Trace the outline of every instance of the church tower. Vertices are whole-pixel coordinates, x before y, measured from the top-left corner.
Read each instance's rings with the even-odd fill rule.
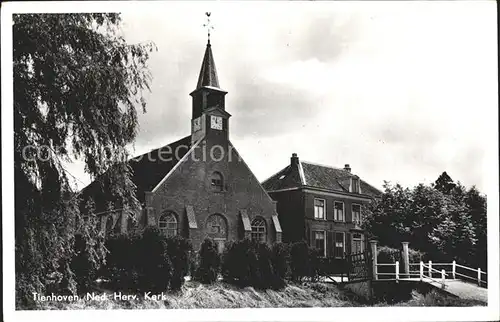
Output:
[[[216,69],[211,47],[210,38],[209,38],[206,48],[196,88],[190,95],[192,96],[192,118],[191,131],[193,143],[204,137],[208,138],[213,137],[224,141],[228,141],[228,120],[231,115],[225,111],[225,95],[228,93],[220,88]]]

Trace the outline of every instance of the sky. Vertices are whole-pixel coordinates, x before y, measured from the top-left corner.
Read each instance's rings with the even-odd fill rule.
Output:
[[[262,181],[288,165],[292,153],[297,153],[301,160],[340,167],[350,163],[353,172],[374,186],[381,188],[384,180],[410,187],[421,183],[430,184],[445,170],[454,180],[485,191],[493,158],[497,158],[498,108],[496,2],[436,2],[188,2],[135,3],[121,6],[124,37],[131,43],[153,41],[159,49],[150,56],[149,67],[153,77],[151,92],[147,94],[147,113],[139,115],[140,130],[131,153],[137,155],[162,146],[190,134],[191,104],[190,92],[195,88],[206,44],[205,12],[210,10],[213,26],[211,42],[221,88],[227,91],[226,110],[231,114],[229,138],[258,179]],[[79,162],[68,167],[78,179],[77,185],[82,186],[90,181]]]

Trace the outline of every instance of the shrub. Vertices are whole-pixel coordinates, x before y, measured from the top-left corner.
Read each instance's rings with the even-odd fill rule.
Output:
[[[397,261],[402,262],[402,250],[388,247],[389,246],[382,246],[377,248],[377,261],[381,263],[393,263]],[[408,250],[410,263],[417,263],[421,261],[429,260],[427,254],[423,252],[409,248]]]
[[[265,289],[278,286],[279,280],[276,275],[274,269],[272,265],[272,253],[270,247],[265,243],[261,243],[253,242],[252,245],[255,249],[257,260],[257,271],[253,275],[254,279],[251,284],[255,287]]]
[[[261,243],[247,239],[234,242],[227,243],[222,259],[222,273],[225,281],[237,285],[241,287],[250,286],[261,289],[276,288],[283,286],[286,272],[286,256],[283,246],[271,249],[266,243]],[[278,253],[280,257],[276,258],[274,253]],[[274,263],[277,264],[275,268]]]
[[[409,248],[409,259],[410,263],[417,263],[421,261],[426,261],[429,259],[427,254],[423,252]]]
[[[147,227],[144,231],[140,240],[138,249],[140,252],[136,258],[141,261],[138,263],[139,289],[141,291],[147,291],[158,292],[166,290],[168,288],[172,274],[172,264],[168,255],[168,249],[166,240],[157,227]]]
[[[137,281],[130,281],[130,272],[133,267],[135,256],[130,253],[131,241],[132,237],[124,234],[111,235],[105,242],[105,246],[108,252],[106,258],[106,264],[101,272],[102,276],[110,280],[110,287],[128,289]]]
[[[277,243],[272,245],[272,263],[274,270],[277,282],[277,286],[281,287],[285,285],[285,281],[289,273],[290,269],[289,265],[290,255],[290,248],[288,244],[281,243]]]
[[[227,243],[222,257],[222,274],[224,279],[228,282],[238,285],[242,287],[252,285],[257,278],[256,274],[258,274],[258,266],[256,250],[252,242],[248,239],[243,239],[245,240]]]
[[[149,227],[144,230],[142,234],[122,234],[110,236],[106,242],[106,246],[108,253],[105,266],[101,273],[102,276],[110,281],[110,286],[116,289],[130,290],[135,291],[150,291],[157,292],[166,290],[171,280],[173,268],[167,251],[168,249],[166,240],[157,227]]]
[[[199,265],[196,271],[195,279],[205,284],[209,284],[215,282],[217,279],[220,268],[220,257],[218,251],[217,246],[212,239],[208,238],[203,241],[199,254]]]
[[[310,276],[309,259],[309,247],[305,241],[299,241],[301,242],[296,242],[292,244],[290,252],[290,267],[292,275],[292,281],[300,281],[306,276]]]
[[[182,237],[177,236],[175,237],[167,239],[167,251],[170,261],[172,265],[172,274],[170,282],[170,288],[173,290],[179,290],[185,281],[184,278],[189,272],[189,255],[192,249],[191,243]]]
[[[309,248],[308,251],[308,275],[313,282],[318,280],[320,269],[320,261],[321,255],[319,250],[315,248]]]
[[[199,264],[199,253],[192,250],[190,250],[188,255],[189,267],[189,277],[190,275],[191,279],[194,279],[196,274],[196,270]]]

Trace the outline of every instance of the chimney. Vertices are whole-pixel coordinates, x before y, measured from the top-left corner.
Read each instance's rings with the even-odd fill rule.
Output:
[[[349,164],[345,164],[344,169],[345,170],[349,172],[351,172],[351,168]]]
[[[291,166],[297,166],[299,163],[299,159],[296,153],[293,153],[291,159],[290,158],[291,162]]]

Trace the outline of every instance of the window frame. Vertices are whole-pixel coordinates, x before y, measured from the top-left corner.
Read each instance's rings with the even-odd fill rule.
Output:
[[[338,259],[339,258],[344,258],[345,250],[345,232],[335,231],[333,232],[334,236],[333,241],[334,241],[334,245],[333,257]],[[342,234],[342,252],[340,256],[340,257],[336,255],[337,245],[337,234]]]
[[[359,177],[351,177],[351,191],[349,192],[359,194],[360,192],[360,181]]]
[[[342,201],[334,201],[334,211],[333,218],[334,216],[334,221],[341,222],[345,222],[345,203]],[[342,204],[342,219],[338,219],[337,212],[336,204]]]
[[[352,203],[351,206],[351,221],[356,224],[359,225],[363,224],[362,223],[361,206],[361,204],[356,203]],[[359,216],[358,221],[355,221],[354,216],[354,206],[358,206],[359,208],[359,213],[358,211]]]
[[[262,217],[261,216],[257,216],[252,220],[251,225],[251,240],[253,241],[257,241],[262,243],[266,243],[267,241],[267,224],[266,220]],[[260,222],[263,224],[261,225],[255,225],[256,222]],[[263,227],[263,231],[255,230],[254,229],[254,228],[258,229],[262,229]],[[254,237],[256,235],[260,237],[256,239]],[[261,235],[264,238],[260,238]]]
[[[359,241],[360,245],[360,252],[361,254],[364,250],[363,235],[360,233],[355,233],[351,234],[351,252],[354,244],[354,241]],[[358,235],[359,235],[359,238],[356,238],[353,236]]]
[[[171,211],[166,211],[162,213],[158,219],[158,227],[167,238],[170,237],[174,237],[179,235],[179,223],[176,212]],[[175,225],[175,229],[171,228],[169,228],[169,224],[173,223],[167,219],[169,218],[173,218],[174,220]],[[168,232],[171,231],[176,232],[172,235]],[[162,223],[164,223],[166,227],[162,227]],[[165,216],[166,219],[162,220]]]
[[[325,230],[313,230],[314,242],[314,246],[316,249],[317,242],[316,233],[323,233],[323,257],[326,257],[327,251],[327,246],[326,242],[327,236],[327,231]]]
[[[326,214],[327,208],[326,203],[326,199],[321,198],[317,198],[315,197],[313,202],[314,214],[314,219],[317,220],[322,220],[322,221],[326,220]],[[317,217],[316,208],[317,210],[316,201],[322,201],[323,203],[323,218]]]
[[[219,192],[223,192],[224,190],[224,177],[220,171],[213,171],[210,176],[210,180],[209,183],[212,191]],[[214,184],[214,180],[220,180],[220,184]],[[220,178],[221,179],[217,179],[213,177],[215,176],[219,176]]]
[[[211,238],[215,240],[222,240],[226,241],[229,237],[229,223],[226,217],[220,213],[211,213],[207,218],[205,222],[206,235]],[[212,230],[214,227],[218,227],[217,232]],[[216,225],[212,225],[213,222]]]

